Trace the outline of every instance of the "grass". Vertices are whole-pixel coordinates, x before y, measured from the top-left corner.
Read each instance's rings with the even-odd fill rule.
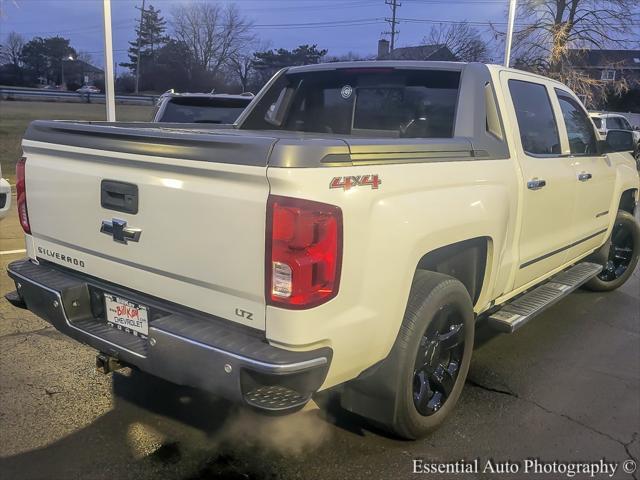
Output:
[[[15,184],[15,164],[22,154],[21,147],[21,140],[25,130],[30,122],[37,119],[62,120],[106,120],[105,104],[92,104],[48,102],[0,101],[0,164],[3,177],[9,180],[11,184]],[[153,106],[116,105],[116,118],[120,121],[149,121],[153,113]]]

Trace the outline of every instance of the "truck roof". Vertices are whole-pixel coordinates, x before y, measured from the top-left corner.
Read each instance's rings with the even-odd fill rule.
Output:
[[[359,68],[427,68],[454,70],[461,71],[467,63],[463,62],[435,61],[419,61],[401,60],[397,61],[391,60],[373,60],[371,61],[360,61],[338,62],[323,63],[300,66],[289,67],[287,71],[293,73],[299,73],[313,71],[324,71],[340,69]]]
[[[589,112],[589,116],[593,118],[627,118],[623,115],[614,113],[596,112]]]
[[[437,69],[459,71],[463,71],[467,67],[473,65],[482,65],[493,73],[498,73],[502,71],[510,71],[528,75],[548,82],[552,82],[562,86],[561,83],[548,77],[529,72],[500,65],[477,62],[432,61],[404,60],[371,60],[369,61],[334,62],[290,67],[286,68],[287,73],[297,73],[335,70],[339,69],[386,68],[425,69]]]
[[[219,98],[251,100],[255,94],[247,92],[240,94],[213,93],[193,92],[177,92],[167,91],[161,95],[162,98],[171,97],[196,97]]]

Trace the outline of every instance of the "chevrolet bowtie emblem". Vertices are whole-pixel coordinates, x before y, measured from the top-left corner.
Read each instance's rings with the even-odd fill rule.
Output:
[[[126,244],[130,241],[135,242],[139,241],[142,231],[141,229],[127,227],[127,222],[123,220],[113,218],[111,221],[107,220],[103,220],[101,225],[100,232],[112,236],[113,240],[120,243]]]

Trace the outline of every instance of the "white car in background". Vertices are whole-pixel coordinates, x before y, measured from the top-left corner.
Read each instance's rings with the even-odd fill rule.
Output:
[[[102,93],[100,89],[92,85],[83,85],[83,86],[77,89],[75,92],[85,94],[83,93],[90,94],[97,94]]]
[[[629,122],[626,117],[620,114],[610,113],[600,113],[590,112],[589,115],[594,123],[600,135],[605,138],[609,130],[625,130],[633,132],[634,140],[636,147],[634,151],[634,157],[638,160],[640,157],[640,131],[637,127],[633,127]]]
[[[1,166],[0,169],[0,219],[4,218],[8,214],[11,204],[11,188],[9,183],[6,179],[2,178],[1,171]]]

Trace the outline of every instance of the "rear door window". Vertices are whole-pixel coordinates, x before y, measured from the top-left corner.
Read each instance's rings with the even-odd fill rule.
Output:
[[[545,86],[537,83],[511,79],[509,83],[509,88],[515,109],[520,136],[524,151],[533,155],[551,155],[560,154],[561,150],[558,130],[550,99]]]

